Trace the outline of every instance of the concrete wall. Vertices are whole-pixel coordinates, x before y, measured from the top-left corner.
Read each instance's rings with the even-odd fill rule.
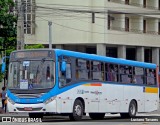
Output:
[[[36,3],[37,6],[46,6],[46,8],[53,8],[53,10],[49,9],[45,9],[39,8],[36,9],[36,26],[35,35],[25,35],[25,44],[38,44],[36,43],[48,44],[48,21],[53,21],[52,28],[52,43],[55,44],[76,44],[74,43],[89,44],[101,43],[112,44],[124,45],[145,46],[160,47],[159,40],[160,42],[160,36],[158,35],[143,34],[139,34],[131,32],[118,31],[112,30],[107,31],[107,20],[108,10],[112,10],[118,12],[149,12],[153,11],[153,10],[127,5],[111,2],[109,2],[106,0],[53,0],[41,0],[37,0]],[[113,21],[113,25],[119,27],[124,28],[125,26],[124,14],[115,15],[115,17],[121,20],[116,22]],[[139,24],[131,24],[131,26],[140,29],[143,27],[142,19],[134,20],[140,22]],[[100,13],[95,13],[95,23],[92,23],[91,13],[85,13],[84,11],[92,11]],[[153,25],[149,24],[148,27],[150,29],[157,30],[158,22],[153,21]],[[59,8],[64,9],[70,10],[72,12],[66,11],[58,10]],[[72,10],[83,10],[83,14],[82,12],[73,12]],[[158,15],[150,15],[154,17],[154,16],[159,17]]]

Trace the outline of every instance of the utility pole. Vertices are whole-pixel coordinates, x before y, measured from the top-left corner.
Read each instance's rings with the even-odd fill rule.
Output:
[[[52,22],[50,21],[48,22],[49,28],[49,49],[52,49],[52,30],[51,25],[52,27]]]
[[[22,0],[18,0],[18,5],[17,3],[18,7],[17,6],[18,10],[18,15],[17,30],[17,50],[21,50],[24,49],[24,3],[23,5]]]

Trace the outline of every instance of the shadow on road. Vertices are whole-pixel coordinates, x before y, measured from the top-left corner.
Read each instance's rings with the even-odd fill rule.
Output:
[[[147,121],[150,122],[158,122],[156,121],[157,119],[159,123],[160,121],[160,116],[138,116],[134,118],[122,118],[119,116],[114,116],[112,117],[108,116],[110,117],[106,116],[103,120],[93,120],[89,118],[91,117],[86,116],[85,115],[81,121],[77,121],[80,122],[145,122],[147,120],[155,120],[153,121]],[[72,122],[74,121],[70,121],[69,117],[65,116],[65,117],[60,116],[60,117],[58,116],[54,117],[56,116],[52,116],[48,117],[44,117],[44,119],[42,119],[42,122]]]

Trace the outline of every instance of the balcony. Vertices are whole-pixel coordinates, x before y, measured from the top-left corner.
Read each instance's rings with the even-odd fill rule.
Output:
[[[116,0],[108,0],[108,2],[112,2],[121,4],[133,6],[137,7],[150,9],[155,10],[159,10],[159,7],[155,7],[154,5],[150,5],[149,2],[147,6],[147,4],[141,4],[143,3],[133,1],[132,3],[132,1],[128,1]]]
[[[128,29],[120,27],[112,27],[112,26],[107,30],[112,30],[125,32],[139,34],[145,34],[156,35],[160,35],[160,32],[152,31],[148,31],[144,32],[143,30],[135,29]]]

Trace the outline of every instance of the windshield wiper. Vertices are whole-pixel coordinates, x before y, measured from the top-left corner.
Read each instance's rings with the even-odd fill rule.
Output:
[[[42,58],[42,59],[43,64],[46,60],[46,58]]]

